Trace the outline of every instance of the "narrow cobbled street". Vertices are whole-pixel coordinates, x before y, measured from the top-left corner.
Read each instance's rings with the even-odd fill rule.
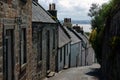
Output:
[[[53,77],[44,79],[45,80],[102,80],[100,78],[100,74],[99,70],[100,66],[99,64],[92,64],[94,65],[82,67],[72,68],[64,70],[58,73],[54,76]]]

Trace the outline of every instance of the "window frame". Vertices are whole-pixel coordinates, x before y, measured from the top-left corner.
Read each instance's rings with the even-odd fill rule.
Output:
[[[37,43],[38,41],[37,45],[38,57],[38,62],[41,61],[42,61],[42,30],[39,30],[37,33],[37,39],[38,37],[37,41],[38,39]]]
[[[19,51],[20,75],[19,75],[19,79],[21,79],[21,77],[23,77],[25,74],[26,73],[26,65],[27,65],[27,38],[26,35],[27,35],[27,28],[22,27],[20,28],[19,37],[20,38],[20,42],[19,43],[21,44],[19,45],[20,51]],[[23,57],[23,59],[25,59],[25,61],[23,63],[21,63],[21,51],[22,51],[22,46],[24,50],[23,52],[23,55],[26,56],[26,57]],[[23,37],[24,39],[23,39],[24,41],[23,41],[23,45],[22,45],[22,37]],[[22,32],[24,32],[22,33]],[[22,35],[24,35],[22,36]]]

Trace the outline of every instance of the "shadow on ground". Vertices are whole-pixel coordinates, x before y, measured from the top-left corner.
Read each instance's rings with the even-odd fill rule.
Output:
[[[104,80],[104,77],[102,76],[101,69],[99,68],[89,68],[92,70],[89,72],[85,74],[91,76],[96,80]]]

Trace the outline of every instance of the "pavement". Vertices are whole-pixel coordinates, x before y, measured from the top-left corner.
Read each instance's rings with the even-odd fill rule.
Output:
[[[49,78],[43,79],[46,80],[101,80],[101,76],[100,78],[101,75],[99,71],[100,65],[98,64],[94,64],[90,66],[85,66],[81,67],[71,68],[64,70],[60,71],[59,73],[55,74],[55,76]]]

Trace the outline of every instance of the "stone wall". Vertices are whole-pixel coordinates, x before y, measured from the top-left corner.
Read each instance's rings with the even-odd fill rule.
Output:
[[[3,67],[2,69],[3,62],[2,64],[3,60],[3,48],[4,50],[3,40],[5,37],[4,32],[6,29],[10,29],[13,28],[14,30],[14,47],[15,63],[14,70],[15,80],[24,80],[28,79],[29,80],[33,80],[31,79],[35,76],[33,75],[34,73],[34,66],[36,66],[32,63],[34,63],[34,54],[32,52],[32,34],[31,23],[31,19],[32,11],[31,13],[32,7],[31,9],[32,1],[32,0],[5,0],[1,0],[0,3],[0,80],[2,80],[4,75],[3,74]],[[19,36],[20,32],[19,34],[20,26],[22,29],[22,27],[26,28],[26,33],[27,45],[26,43],[27,47],[27,60],[26,71],[25,75],[23,75],[22,77],[18,77],[20,76],[20,64],[19,59],[20,55],[19,57],[20,44],[19,46],[20,40]],[[34,65],[31,65],[32,64]]]
[[[37,23],[33,22],[32,25],[33,29],[32,29],[33,31],[33,35],[32,33],[33,37],[33,40],[32,38],[33,42],[33,51],[35,55],[36,53],[35,57],[36,55],[35,64],[36,62],[38,66],[39,65],[40,65],[39,72],[36,66],[36,71],[35,76],[36,74],[37,78],[36,80],[38,80],[46,77],[47,75],[47,65],[48,63],[47,58],[48,60],[47,56],[48,52],[49,51],[49,53],[50,57],[49,55],[50,69],[48,69],[52,72],[55,72],[56,63],[55,59],[57,54],[57,48],[58,42],[57,38],[58,40],[57,36],[58,38],[57,26],[56,24],[42,23],[38,22],[40,23]],[[41,63],[37,63],[38,58],[39,58],[38,55],[41,54],[42,54],[42,58],[39,62]],[[42,50],[39,52],[38,49],[38,45]],[[48,40],[48,31],[49,33],[49,43],[48,42],[47,44]],[[49,44],[49,50],[48,49],[48,44]],[[39,37],[41,36],[41,38],[37,38]],[[54,37],[52,36],[55,35]],[[53,47],[54,44],[54,49]]]

